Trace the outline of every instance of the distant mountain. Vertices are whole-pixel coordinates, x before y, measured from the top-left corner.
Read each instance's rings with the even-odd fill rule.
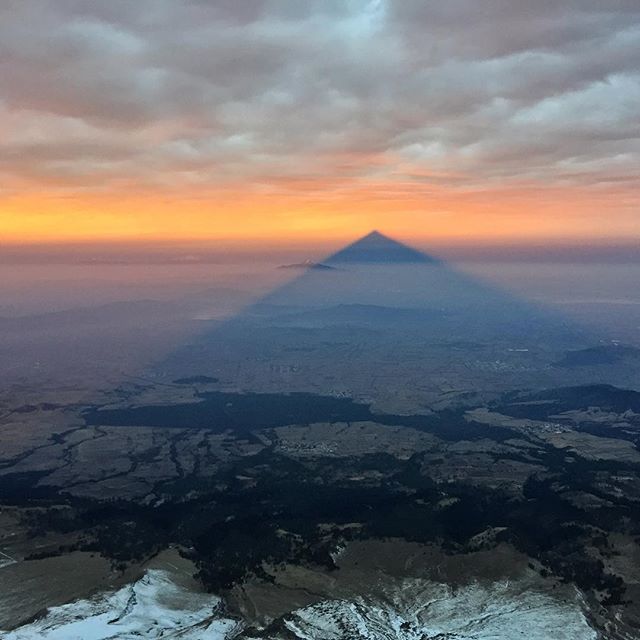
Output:
[[[609,345],[601,345],[594,347],[573,351],[567,351],[562,359],[554,363],[554,366],[567,368],[606,365],[615,365],[626,359],[635,358],[640,358],[640,349],[630,346],[615,344]]]
[[[281,265],[277,268],[281,269],[308,270],[306,269],[319,270],[333,270],[336,268],[329,265],[323,263],[319,263],[308,260],[300,263],[287,264]]]
[[[338,263],[423,263],[438,264],[439,260],[396,241],[376,231],[374,231],[334,254],[324,261],[329,264]]]

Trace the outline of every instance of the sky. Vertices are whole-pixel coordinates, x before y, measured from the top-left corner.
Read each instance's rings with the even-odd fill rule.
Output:
[[[292,242],[310,238],[351,238],[375,228],[403,238],[451,240],[470,243],[491,241],[582,242],[639,241],[640,93],[640,2],[633,0],[452,0],[446,2],[401,0],[5,0],[0,3],[0,243],[9,244],[91,241],[214,240]]]

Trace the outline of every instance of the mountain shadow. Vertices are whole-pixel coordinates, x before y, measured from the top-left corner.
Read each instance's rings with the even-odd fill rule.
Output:
[[[302,274],[270,293],[225,323],[213,325],[157,366],[151,374],[164,381],[202,374],[217,378],[225,389],[263,392],[290,391],[346,395],[364,400],[385,397],[385,401],[414,410],[438,398],[469,393],[495,394],[505,390],[587,383],[607,383],[632,386],[638,372],[635,361],[597,369],[579,370],[554,366],[568,351],[586,349],[596,344],[598,339],[549,310],[526,301],[456,270],[446,263],[376,232],[371,233],[318,262],[334,269],[306,269]]]

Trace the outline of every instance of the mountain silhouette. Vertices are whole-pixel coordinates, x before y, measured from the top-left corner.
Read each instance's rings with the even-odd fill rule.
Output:
[[[335,268],[329,265],[309,260],[297,263],[279,265],[278,269],[289,269],[308,270],[312,269],[321,270],[331,270]]]
[[[373,231],[330,256],[323,262],[328,263],[433,263],[440,262],[434,258],[394,240],[377,231]]]

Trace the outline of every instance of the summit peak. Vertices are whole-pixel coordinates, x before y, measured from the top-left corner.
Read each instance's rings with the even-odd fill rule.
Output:
[[[437,260],[423,253],[385,235],[377,230],[374,230],[330,256],[325,262],[336,263],[437,263]]]

